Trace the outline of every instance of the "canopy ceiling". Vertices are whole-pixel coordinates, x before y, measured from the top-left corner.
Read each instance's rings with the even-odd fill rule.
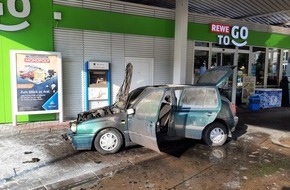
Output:
[[[290,28],[290,0],[189,0],[189,12],[222,17],[234,19],[263,24]],[[154,6],[162,8],[175,9],[175,0],[115,0],[118,1],[129,2],[139,4]]]

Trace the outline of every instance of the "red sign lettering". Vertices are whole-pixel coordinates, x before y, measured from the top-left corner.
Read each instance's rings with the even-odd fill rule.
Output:
[[[219,24],[211,23],[210,26],[210,31],[211,33],[226,34],[230,34],[231,28],[231,26],[229,25]]]

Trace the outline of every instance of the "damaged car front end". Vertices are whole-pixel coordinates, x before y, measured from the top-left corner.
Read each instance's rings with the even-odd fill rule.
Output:
[[[125,142],[129,142],[128,138],[126,134],[127,129],[126,124],[126,117],[127,119],[126,110],[127,108],[137,95],[141,91],[137,89],[129,95],[129,91],[131,82],[133,68],[131,62],[126,66],[125,75],[125,79],[117,95],[116,102],[112,105],[107,106],[101,108],[93,109],[79,113],[76,120],[70,123],[70,128],[66,134],[62,135],[64,139],[71,141],[73,147],[77,150],[86,150],[94,148],[101,153],[105,154],[110,153],[114,153],[118,151]]]

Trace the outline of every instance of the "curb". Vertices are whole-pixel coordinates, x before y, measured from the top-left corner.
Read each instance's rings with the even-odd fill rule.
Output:
[[[66,128],[70,127],[69,126],[70,121],[66,121],[61,123],[58,122],[60,121],[45,121],[43,122],[35,122],[19,124],[16,126],[12,126],[12,124],[0,124],[0,133],[3,134],[17,134],[29,132],[42,132],[46,131],[48,132],[54,130]]]

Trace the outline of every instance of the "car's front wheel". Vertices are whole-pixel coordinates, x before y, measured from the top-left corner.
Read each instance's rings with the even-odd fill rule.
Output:
[[[110,128],[112,129],[105,129],[99,132],[96,137],[94,141],[94,146],[96,150],[102,154],[110,154],[115,153],[119,151],[123,143],[123,139],[121,134],[116,129]]]
[[[223,124],[216,122],[215,122],[206,127],[203,134],[203,139],[206,144],[210,146],[219,146],[223,145],[226,141],[228,136],[228,133],[226,128]]]

